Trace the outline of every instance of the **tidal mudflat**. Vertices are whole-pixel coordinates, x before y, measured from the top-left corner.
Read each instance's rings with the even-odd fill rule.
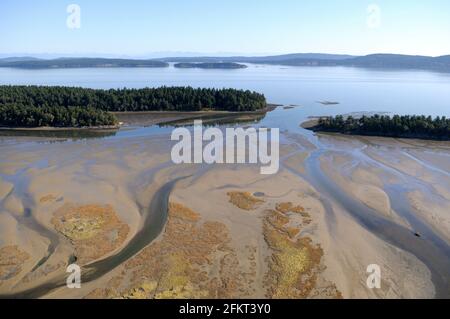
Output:
[[[0,296],[55,298],[416,298],[450,297],[450,267],[450,177],[449,172],[450,145],[446,142],[428,142],[383,138],[312,134],[300,132],[284,132],[280,148],[280,171],[274,175],[260,175],[258,165],[201,164],[175,165],[170,158],[170,136],[162,129],[158,134],[117,136],[76,140],[47,137],[1,137],[0,145]],[[68,289],[65,284],[67,265],[75,262],[83,268],[81,289]],[[381,271],[381,289],[368,289],[366,268],[372,264],[380,265]]]

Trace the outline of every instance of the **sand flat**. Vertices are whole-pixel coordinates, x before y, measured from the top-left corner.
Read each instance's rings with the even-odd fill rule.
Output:
[[[21,148],[19,143],[1,145],[7,151],[1,160],[3,197],[0,203],[0,247],[16,246],[30,255],[13,281],[0,285],[0,294],[20,293],[64,276],[68,261],[78,251],[67,235],[51,221],[65,205],[109,207],[129,230],[119,245],[106,249],[101,255],[86,259],[87,263],[108,258],[126,250],[136,234],[144,227],[154,195],[165,183],[180,177],[169,196],[172,212],[158,238],[93,280],[83,283],[81,289],[72,290],[62,287],[42,292],[43,298],[153,298],[206,297],[272,298],[283,297],[306,298],[431,298],[435,295],[434,278],[427,265],[411,252],[395,246],[364,225],[337,196],[331,196],[316,182],[320,177],[310,169],[315,160],[324,177],[354,201],[374,210],[376,217],[388,220],[414,238],[414,226],[395,209],[392,199],[394,192],[409,193],[396,185],[406,185],[417,190],[409,200],[416,209],[410,213],[445,235],[449,221],[447,197],[429,193],[436,178],[435,171],[402,154],[405,143],[375,139],[371,141],[342,137],[320,137],[324,144],[333,145],[333,149],[323,153],[306,137],[289,135],[286,143],[281,146],[281,170],[275,175],[260,175],[258,165],[174,165],[170,160],[170,144],[165,136],[52,143],[31,143],[28,149]],[[383,269],[382,290],[368,289],[366,285],[366,266],[376,263]],[[417,145],[413,155],[441,169],[437,164],[446,154],[433,161],[428,154],[420,156],[421,146]],[[87,223],[75,221],[77,226],[96,234],[104,222]],[[441,205],[431,206],[434,214],[428,215],[426,200],[430,196],[440,196]],[[166,268],[169,272],[163,286],[157,287],[154,281]],[[178,258],[185,259],[190,250],[188,268],[181,268]],[[294,274],[289,273],[285,265],[293,262],[298,268]],[[161,257],[168,247],[174,251],[174,258]],[[440,180],[442,191],[450,189],[445,180]],[[48,252],[52,239],[56,246],[49,257]],[[238,200],[231,200],[230,194],[238,194]],[[32,220],[24,219],[25,214],[31,214]],[[89,243],[91,249],[96,249],[94,241]],[[196,236],[186,236],[189,231],[195,232]],[[239,278],[243,286],[231,278]]]

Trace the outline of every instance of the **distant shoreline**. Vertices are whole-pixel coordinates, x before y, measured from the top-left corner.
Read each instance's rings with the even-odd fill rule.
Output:
[[[227,62],[223,63],[224,62],[202,63],[198,63],[183,62],[179,63],[175,63],[173,68],[184,69],[223,69],[225,70],[244,69],[248,66],[240,63],[231,62]]]

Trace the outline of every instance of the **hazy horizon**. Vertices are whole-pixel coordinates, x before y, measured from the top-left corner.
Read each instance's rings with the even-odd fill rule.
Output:
[[[450,2],[442,0],[420,2],[376,0],[367,1],[351,0],[342,3],[326,0],[305,3],[292,0],[266,2],[264,6],[253,0],[244,2],[235,0],[220,3],[200,0],[186,2],[178,0],[164,1],[135,1],[131,4],[123,1],[88,1],[84,0],[58,1],[5,0],[0,2],[0,27],[2,34],[0,44],[0,56],[26,55],[31,56],[101,56],[142,58],[147,57],[206,55],[222,56],[239,55],[251,56],[260,55],[276,55],[305,52],[358,55],[380,53],[437,56],[450,54],[450,18]]]
[[[103,53],[34,53],[0,53],[0,59],[7,58],[12,58],[29,57],[41,59],[72,58],[96,58],[119,59],[149,59],[187,57],[238,57],[236,56],[249,57],[280,56],[294,54],[321,54],[338,55],[361,56],[380,54],[395,54],[397,53],[385,52],[376,52],[364,54],[337,53],[333,52],[298,52],[276,53],[243,53],[209,52],[205,53],[199,52],[182,52],[175,51],[171,52],[155,52],[144,54],[134,55]],[[422,56],[426,55],[414,54],[401,54],[399,55]],[[430,56],[427,57],[437,57],[450,55],[450,53],[447,54]]]

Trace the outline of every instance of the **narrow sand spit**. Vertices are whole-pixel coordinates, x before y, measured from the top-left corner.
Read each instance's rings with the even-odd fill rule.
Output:
[[[335,181],[340,188],[362,203],[388,218],[400,224],[410,227],[408,221],[398,215],[391,206],[390,198],[383,188],[383,184],[379,177],[369,166],[362,169],[361,167],[355,167],[351,157],[343,156],[338,153],[334,153],[330,152],[320,159],[322,169],[331,179]]]

